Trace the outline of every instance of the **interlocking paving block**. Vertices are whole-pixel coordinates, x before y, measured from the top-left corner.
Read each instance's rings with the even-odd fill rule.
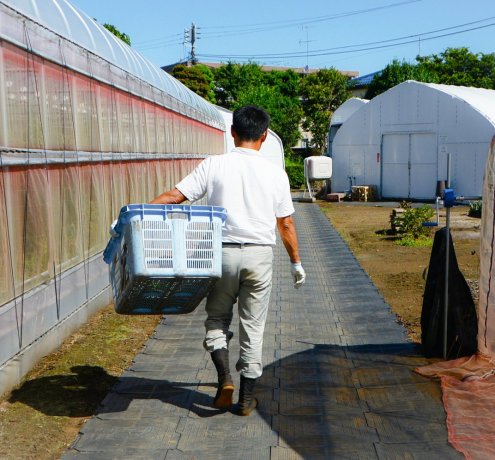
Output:
[[[351,448],[350,450],[365,450],[371,446],[374,442],[378,442],[378,436],[376,430],[365,425],[358,428],[338,424],[334,424],[329,420],[322,416],[298,416],[298,417],[278,415],[273,417],[273,426],[280,435],[279,446],[296,448],[298,446],[317,446],[321,448],[330,448],[338,446],[339,450],[344,450]]]
[[[192,419],[184,419],[177,430],[181,435],[177,448],[183,452],[192,451],[208,451],[221,452],[230,447],[234,452],[237,447],[237,451],[248,450],[254,446],[258,448],[265,446],[272,446],[277,444],[278,437],[276,433],[270,429],[263,417],[262,418],[256,411],[248,417],[239,417],[232,414],[225,414],[221,417],[213,417],[206,425],[202,420]]]
[[[362,451],[350,450],[346,445],[344,449],[340,449],[336,446],[323,448],[318,446],[298,446],[297,450],[290,448],[278,447],[272,448],[271,460],[308,460],[306,459],[316,460],[378,460],[374,448],[372,444],[366,447],[368,450]]]
[[[339,327],[343,332],[344,335],[351,335],[365,333],[373,333],[380,336],[398,332],[402,335],[404,331],[403,327],[393,322],[388,321],[386,322],[376,322],[371,320],[367,321],[368,322],[360,321],[339,322]]]
[[[406,336],[402,331],[390,331],[385,334],[381,335],[372,332],[361,334],[350,334],[341,336],[342,344],[346,346],[356,346],[372,344],[378,345],[384,342],[394,343],[401,340],[405,340]]]
[[[277,446],[278,447],[272,447],[271,450],[270,460],[305,460],[310,452],[300,453],[290,448],[281,447]],[[314,456],[321,453],[316,447],[311,453],[311,458],[318,458]]]
[[[126,411],[129,407],[133,399],[131,397],[124,395],[120,395],[113,392],[109,392],[106,396],[101,403],[98,409],[98,413],[102,415],[108,415],[111,417],[113,413],[117,417],[121,417],[120,413]]]
[[[299,369],[295,367],[282,367],[278,369],[276,375],[280,380],[281,386],[285,388],[290,387],[297,387],[302,389],[307,386],[311,387],[317,384],[330,387],[333,386],[342,387],[340,386],[354,387],[354,381],[351,373],[349,369],[341,369],[336,373],[334,367],[320,363],[312,363],[313,367],[302,367]]]
[[[424,383],[424,378],[413,372],[411,368],[405,366],[397,365],[378,364],[373,367],[361,367],[353,370],[352,375],[361,387],[368,387],[411,383],[415,382],[420,383]]]
[[[174,416],[186,415],[190,412],[190,407],[182,407],[178,405],[170,404],[165,403],[159,399],[149,398],[140,399],[131,397],[129,399],[125,398],[124,401],[127,400],[127,408],[118,411],[109,406],[104,405],[99,409],[96,418],[104,420],[139,420],[146,424],[151,423],[155,420],[160,420],[167,417]],[[111,393],[117,398],[122,396]]]
[[[364,430],[366,436],[372,433],[376,433],[376,430],[369,426],[366,417],[366,413],[362,408],[341,407],[334,407],[323,414],[303,415],[299,415],[296,417],[292,415],[286,415],[274,414],[272,424],[274,429],[282,436],[286,439],[292,438],[298,436],[297,432],[303,433],[307,426],[314,430],[320,426],[340,426],[353,429],[360,431]]]
[[[397,412],[397,413],[414,415],[420,413],[432,420],[445,420],[445,414],[441,400],[441,390],[439,384],[435,382],[405,384],[380,387],[360,388],[357,390],[362,400],[366,401],[371,411],[385,411],[389,413]]]
[[[197,356],[206,353],[201,344],[204,334],[201,334],[201,336],[198,336],[196,346],[188,345],[184,346],[184,339],[163,339],[159,340],[153,338],[148,341],[142,353],[146,355],[152,354],[157,355],[166,355],[171,352],[175,352],[178,346],[182,352],[188,352],[193,353]]]
[[[432,421],[420,415],[422,414],[404,416],[393,414],[385,414],[367,413],[365,415],[369,426],[373,427],[377,430],[381,443],[398,443],[419,442],[423,443],[444,441],[447,444],[447,436],[444,421]]]
[[[377,443],[375,446],[379,460],[434,460],[438,459],[453,460],[460,460],[466,458],[461,453],[457,451],[451,446],[444,442],[430,442],[428,443],[409,443],[387,444]]]
[[[75,450],[68,450],[61,458],[61,460],[121,460],[125,459],[140,460],[165,460],[167,452],[167,450],[161,448],[159,449],[150,449],[144,450],[128,449],[124,450],[114,449],[112,451],[104,452],[79,452]]]
[[[352,388],[340,387],[329,387],[317,386],[307,388],[295,387],[289,389],[285,388],[282,381],[280,390],[278,394],[280,413],[290,415],[300,415],[323,414],[330,413],[336,411],[348,410],[353,412],[358,409],[363,411],[368,409],[366,402],[361,400],[356,390]]]
[[[167,451],[166,460],[248,460],[270,460],[270,447],[266,447],[261,449],[251,446],[249,449],[246,445],[239,448],[226,448],[223,450],[217,449],[214,455],[205,455],[205,451],[188,451],[184,452],[173,450],[175,451]]]
[[[163,419],[159,422],[137,425],[131,428],[121,427],[114,427],[111,421],[106,421],[107,427],[103,430],[90,433],[86,433],[78,439],[72,448],[82,452],[103,452],[117,450],[153,450],[175,448],[179,437],[176,431],[179,418]]]
[[[387,311],[385,305],[377,305],[374,301],[372,309],[377,311],[372,315],[370,315],[370,308],[369,304],[364,307],[355,308],[354,310],[346,309],[348,310],[339,310],[335,315],[336,320],[339,324],[348,322],[351,323],[356,322],[360,323],[362,322],[366,323],[370,322],[375,324],[381,321],[385,321],[389,322],[391,318],[391,312]]]
[[[154,381],[170,382],[174,382],[178,385],[186,386],[197,385],[199,381],[197,377],[198,372],[198,368],[183,369],[179,372],[174,368],[173,373],[165,369],[157,370],[150,370],[146,364],[144,369],[140,366],[129,368],[123,377],[130,378],[135,378],[146,379]]]
[[[261,414],[264,419],[268,421],[271,415],[275,415],[279,413],[278,389],[263,387],[261,388],[257,388],[255,392],[255,396],[258,400],[258,406],[256,409],[257,412]]]

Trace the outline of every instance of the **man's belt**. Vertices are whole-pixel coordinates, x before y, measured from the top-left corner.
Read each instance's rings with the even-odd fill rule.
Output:
[[[253,243],[222,243],[222,247],[230,248],[228,247],[237,248],[251,247],[262,246],[271,246],[267,244]]]

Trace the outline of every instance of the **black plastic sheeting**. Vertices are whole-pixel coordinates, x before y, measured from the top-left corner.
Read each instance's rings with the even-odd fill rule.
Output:
[[[443,357],[444,348],[445,286],[446,252],[447,228],[445,227],[436,232],[431,253],[421,315],[421,337],[423,353],[426,357]],[[448,301],[447,348],[447,359],[453,359],[474,354],[477,349],[477,336],[478,326],[476,308],[468,285],[458,266],[452,239],[450,236],[449,243],[449,278]]]

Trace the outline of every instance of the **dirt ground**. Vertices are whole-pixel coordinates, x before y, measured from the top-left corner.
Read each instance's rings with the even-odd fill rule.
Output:
[[[142,316],[130,317],[115,314],[111,305],[93,317],[89,323],[68,339],[58,351],[46,357],[30,372],[21,386],[11,394],[0,399],[0,458],[5,460],[58,459],[75,438],[81,425],[89,418],[122,371],[130,364],[156,326],[159,318]],[[419,321],[425,282],[422,275],[429,264],[430,248],[400,247],[385,231],[390,228],[389,219],[391,207],[378,204],[342,203],[318,203],[349,245],[360,262],[408,331],[412,341],[418,341],[420,336]],[[468,207],[459,207],[452,210],[452,233],[460,268],[476,292],[479,266],[479,220],[467,216]]]
[[[390,214],[393,208],[379,204],[343,203],[324,203],[320,206],[349,245],[356,257],[382,294],[408,332],[412,341],[420,342],[420,319],[425,280],[432,247],[406,247],[396,244],[396,236],[385,234],[390,228]],[[477,301],[477,289],[479,277],[479,253],[480,219],[469,217],[467,205],[452,208],[450,226],[459,267],[471,288],[474,296]],[[445,226],[445,213],[442,209],[440,213],[440,225]]]
[[[9,395],[4,395],[0,400],[0,460],[58,460],[62,454],[75,439],[79,429],[87,419],[93,415],[99,403],[114,384],[117,378],[130,364],[135,354],[141,350],[145,342],[155,328],[160,317],[144,316],[122,316],[114,313],[113,306],[109,306],[93,316],[89,322],[66,340],[58,351],[47,356],[28,374],[23,384]]]

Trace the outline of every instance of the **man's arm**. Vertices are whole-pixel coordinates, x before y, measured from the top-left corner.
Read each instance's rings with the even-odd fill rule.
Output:
[[[281,218],[277,218],[277,225],[280,235],[291,261],[291,273],[294,282],[294,286],[296,289],[300,287],[305,283],[306,275],[301,263],[299,254],[297,234],[292,216],[288,216]]]
[[[165,192],[160,195],[156,197],[148,203],[153,204],[179,204],[188,199],[176,188],[172,189],[172,190]]]
[[[280,236],[289,256],[292,263],[301,263],[299,253],[297,234],[292,216],[285,216],[287,217],[277,218],[277,225]]]

